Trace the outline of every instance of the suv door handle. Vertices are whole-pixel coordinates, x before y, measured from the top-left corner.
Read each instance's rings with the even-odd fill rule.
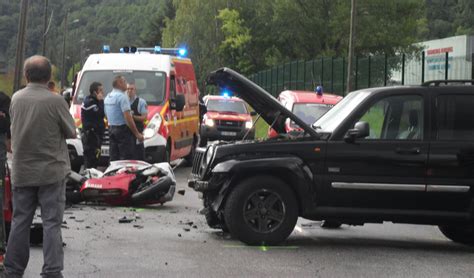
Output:
[[[412,148],[396,148],[395,151],[396,153],[401,154],[407,154],[407,155],[411,154],[416,155],[421,153],[421,152],[420,148],[416,147]]]

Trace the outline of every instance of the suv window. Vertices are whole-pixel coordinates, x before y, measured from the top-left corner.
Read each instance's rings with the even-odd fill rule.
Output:
[[[403,96],[397,96],[387,97],[377,102],[369,108],[359,120],[369,123],[370,129],[370,135],[365,139],[399,140],[423,140],[423,99],[421,96],[413,95],[405,95]]]
[[[437,97],[437,140],[474,140],[474,96],[470,95],[451,95],[441,95]]]

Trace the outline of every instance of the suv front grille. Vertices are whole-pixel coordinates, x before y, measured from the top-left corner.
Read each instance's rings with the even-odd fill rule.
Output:
[[[206,152],[206,148],[196,148],[193,161],[192,168],[192,175],[195,177],[199,177],[201,167],[202,161],[203,163],[204,156]]]

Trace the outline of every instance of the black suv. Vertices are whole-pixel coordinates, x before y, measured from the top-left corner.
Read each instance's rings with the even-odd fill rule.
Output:
[[[231,89],[254,108],[256,112],[281,135],[277,138],[259,142],[219,143],[197,149],[189,186],[202,193],[206,220],[211,227],[230,231],[231,235],[248,244],[276,244],[286,239],[294,228],[298,216],[313,220],[324,220],[352,225],[385,222],[438,225],[442,233],[454,241],[469,244],[474,244],[474,201],[472,192],[474,187],[474,81],[432,81],[419,86],[409,86],[374,88],[352,92],[310,127],[280,104],[267,92],[236,72],[224,68],[209,74],[208,83]],[[301,126],[303,132],[286,134],[284,126],[287,119]]]

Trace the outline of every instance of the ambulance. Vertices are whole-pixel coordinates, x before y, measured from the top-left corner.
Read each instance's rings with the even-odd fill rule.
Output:
[[[148,105],[148,118],[145,123],[144,137],[146,160],[152,163],[175,160],[181,158],[191,159],[198,141],[199,131],[199,92],[193,65],[190,59],[186,57],[187,51],[183,48],[162,48],[158,46],[148,48],[122,47],[118,53],[111,53],[109,46],[103,46],[103,53],[90,55],[81,70],[76,77],[73,88],[73,96],[70,111],[74,118],[79,133],[82,126],[80,114],[82,101],[89,93],[89,87],[93,81],[102,83],[106,94],[112,91],[112,81],[115,76],[122,75],[130,83],[135,83],[138,96],[146,101]],[[83,148],[79,135],[76,139],[68,140],[68,144],[72,167],[78,170],[83,160]],[[106,132],[101,151],[102,163],[108,163],[109,151],[108,132]]]

